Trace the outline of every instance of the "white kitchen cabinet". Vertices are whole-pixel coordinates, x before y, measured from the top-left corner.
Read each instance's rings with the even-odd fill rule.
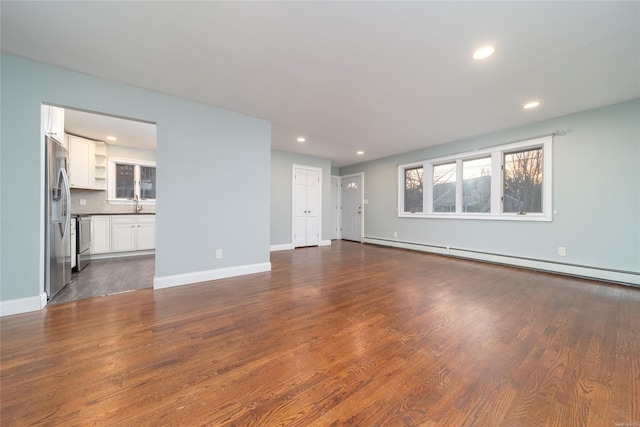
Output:
[[[91,254],[111,253],[111,236],[112,232],[111,221],[111,216],[101,215],[99,216],[91,216]]]
[[[100,141],[95,141],[93,145],[94,150],[93,161],[93,189],[100,190],[107,190],[107,155],[106,144]]]
[[[101,190],[106,190],[107,186],[107,167],[106,144],[100,141],[94,141],[72,135],[68,135],[69,157],[69,179],[71,188],[77,188]]]
[[[136,225],[130,217],[126,216],[115,216],[112,221],[112,252],[116,252],[131,251],[135,250],[136,244]]]
[[[155,216],[149,216],[147,217],[138,217],[136,249],[139,250],[151,250],[155,249]]]
[[[42,118],[43,130],[45,134],[55,139],[59,142],[66,146],[64,130],[64,108],[46,105],[42,105]]]
[[[92,141],[91,141],[71,135],[68,136],[69,152],[69,184],[71,188],[75,188],[92,189],[92,180],[91,167],[92,163],[91,158],[92,154]]]
[[[155,215],[119,215],[112,217],[112,252],[120,252],[144,250],[151,250],[155,249]]]

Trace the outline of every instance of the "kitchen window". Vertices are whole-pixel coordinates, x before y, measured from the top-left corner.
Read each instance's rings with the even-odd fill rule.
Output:
[[[143,162],[119,159],[109,159],[109,169],[108,202],[114,204],[132,204],[137,202],[140,204],[155,204],[156,194],[156,165],[152,162]]]
[[[485,219],[543,221],[552,221],[552,194],[551,168],[552,136],[545,137],[447,156],[398,166],[398,217]]]

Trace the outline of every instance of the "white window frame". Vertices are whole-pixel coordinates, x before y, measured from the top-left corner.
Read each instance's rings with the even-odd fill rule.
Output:
[[[499,220],[530,221],[552,221],[553,217],[552,202],[552,136],[538,138],[481,149],[420,161],[398,165],[398,217],[415,218],[433,218]],[[542,213],[529,213],[503,212],[503,206],[502,202],[504,182],[503,160],[505,153],[537,148],[543,149]],[[463,161],[491,157],[491,209],[489,213],[463,213],[463,174],[462,165]],[[452,162],[456,162],[456,212],[433,212],[433,166]],[[413,213],[404,211],[405,177],[405,170],[423,166],[423,212],[417,212]]]
[[[157,167],[155,162],[116,158],[109,158],[108,163],[108,197],[107,201],[109,204],[132,205],[136,204],[136,201],[132,199],[116,198],[116,164],[135,165],[134,180],[134,195],[140,196],[140,167],[155,167],[157,172]],[[145,205],[156,205],[156,199],[139,199],[137,203],[142,206]]]

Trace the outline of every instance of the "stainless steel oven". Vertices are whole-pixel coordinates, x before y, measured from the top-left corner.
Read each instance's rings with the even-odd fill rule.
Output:
[[[89,264],[91,255],[90,256],[91,240],[91,216],[79,216],[77,219],[77,271],[81,271],[83,269]]]

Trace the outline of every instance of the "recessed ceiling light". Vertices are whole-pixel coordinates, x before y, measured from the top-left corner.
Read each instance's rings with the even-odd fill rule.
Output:
[[[528,103],[524,105],[523,104],[523,109],[531,109],[536,107],[540,105],[540,102],[538,101],[533,101]]]
[[[359,155],[363,155],[364,153],[364,151],[357,151],[356,154]]]
[[[298,137],[297,140],[299,142],[304,142],[307,140],[303,137]]]
[[[106,139],[111,141],[115,141],[118,139],[115,137],[111,136],[107,136]]]
[[[484,59],[490,56],[495,52],[495,48],[491,46],[486,46],[475,51],[473,55],[473,58],[477,60]]]

